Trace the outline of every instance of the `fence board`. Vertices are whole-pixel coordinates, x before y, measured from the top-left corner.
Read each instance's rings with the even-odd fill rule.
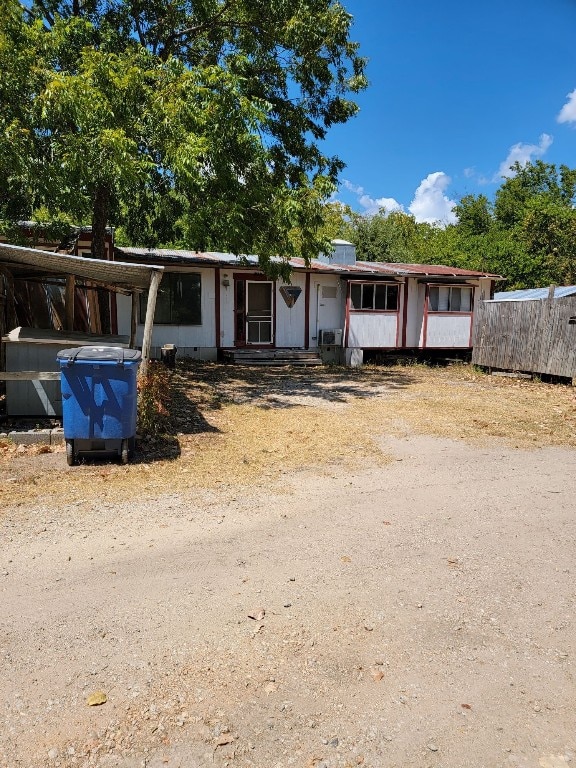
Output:
[[[472,362],[478,365],[495,368],[576,378],[576,325],[569,325],[569,319],[576,315],[576,296],[569,296],[549,300],[478,302],[474,318]]]

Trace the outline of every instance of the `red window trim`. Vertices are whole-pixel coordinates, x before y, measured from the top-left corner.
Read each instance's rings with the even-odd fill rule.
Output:
[[[349,280],[348,282],[349,314],[365,314],[369,313],[376,314],[391,314],[399,315],[400,309],[400,300],[401,288],[403,284],[396,281],[384,280],[377,281],[371,280]],[[352,307],[351,292],[351,287],[354,285],[367,285],[377,285],[396,286],[398,289],[398,296],[397,309],[395,310],[359,309]]]
[[[426,295],[425,299],[426,303],[426,310],[428,314],[435,316],[468,316],[472,317],[474,312],[474,301],[476,286],[467,284],[458,283],[452,284],[428,282],[426,285]],[[432,287],[459,288],[469,288],[471,291],[471,310],[464,311],[456,310],[434,310],[430,309],[429,289]]]

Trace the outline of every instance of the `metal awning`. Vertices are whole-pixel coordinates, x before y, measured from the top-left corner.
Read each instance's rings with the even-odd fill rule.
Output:
[[[157,265],[148,265],[102,260],[40,250],[29,247],[0,243],[0,268],[5,268],[14,277],[25,279],[37,278],[41,280],[51,277],[72,278],[80,278],[109,287],[121,288],[133,293],[133,317],[135,312],[134,291],[148,290],[148,298],[142,348],[142,360],[141,373],[145,373],[151,346],[153,322],[158,288],[165,268]]]
[[[164,268],[157,265],[146,265],[102,260],[40,250],[32,248],[0,243],[0,266],[6,267],[16,277],[26,278],[31,276],[40,277],[73,275],[91,281],[131,289],[148,290],[152,273],[156,271],[162,272]]]

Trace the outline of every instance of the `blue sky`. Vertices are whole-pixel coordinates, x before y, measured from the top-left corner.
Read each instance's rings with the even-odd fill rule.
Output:
[[[576,0],[485,0],[479,3],[451,0],[432,3],[422,0],[342,0],[354,19],[353,38],[361,43],[361,53],[369,58],[368,73],[370,88],[359,96],[360,115],[344,125],[331,129],[324,149],[339,156],[346,164],[337,198],[359,211],[372,213],[384,206],[388,210],[398,207],[414,214],[419,221],[452,221],[451,206],[465,194],[486,194],[491,199],[511,161],[539,160],[576,167]]]

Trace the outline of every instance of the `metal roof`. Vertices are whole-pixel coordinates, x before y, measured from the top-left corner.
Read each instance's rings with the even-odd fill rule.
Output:
[[[493,301],[515,301],[538,300],[547,299],[549,294],[549,288],[534,288],[503,292],[495,292]],[[567,296],[576,295],[576,286],[556,286],[554,290],[554,298],[559,298]]]
[[[151,273],[155,271],[163,271],[164,267],[153,264],[142,264],[108,261],[77,256],[0,243],[0,266],[5,266],[15,275],[21,277],[39,277],[73,275],[92,281],[129,289],[137,288],[144,289],[149,288]]]
[[[409,264],[359,261],[351,265],[328,263],[313,259],[308,266],[303,259],[295,258],[288,262],[292,269],[346,275],[378,275],[401,276],[450,277],[472,278],[489,277],[501,279],[499,275],[439,265]],[[258,257],[253,255],[243,256],[219,252],[206,252],[166,249],[153,249],[126,247],[116,247],[115,251],[125,258],[137,258],[142,261],[153,261],[159,264],[189,266],[225,266],[229,267],[242,266],[259,268]]]

